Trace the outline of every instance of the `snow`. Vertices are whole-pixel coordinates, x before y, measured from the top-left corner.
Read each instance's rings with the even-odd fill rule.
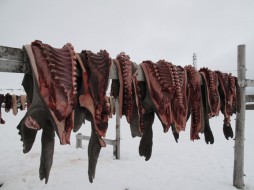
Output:
[[[189,121],[185,132],[180,132],[180,138],[179,143],[175,143],[172,132],[164,133],[158,119],[156,119],[154,126],[154,138],[153,153],[151,158],[148,162],[138,155],[139,138],[132,138],[130,132],[129,127],[125,119],[121,119],[121,156],[120,160],[116,160],[113,155],[113,149],[111,145],[107,145],[107,147],[102,149],[98,162],[95,179],[92,184],[89,182],[87,173],[88,167],[88,162],[87,149],[88,141],[83,141],[83,148],[76,149],[75,133],[72,133],[71,140],[71,145],[60,145],[57,137],[54,158],[54,162],[51,170],[48,185],[39,179],[40,148],[41,148],[40,139],[41,133],[37,134],[36,141],[31,151],[27,154],[23,154],[22,149],[22,144],[16,127],[26,112],[20,110],[17,116],[13,116],[11,112],[7,113],[2,109],[2,113],[6,123],[5,125],[0,125],[0,184],[3,183],[1,190],[8,190],[17,189],[21,190],[36,189],[45,189],[49,190],[54,189],[74,189],[135,190],[151,190],[158,189],[162,190],[166,189],[183,190],[189,189],[202,190],[204,189],[209,190],[217,189],[230,190],[236,189],[233,185],[234,139],[225,140],[222,130],[223,115],[210,120],[211,127],[215,138],[215,143],[212,145],[206,145],[202,133],[200,140],[193,142],[189,140]],[[246,128],[245,132],[246,136],[245,147],[245,189],[249,190],[254,188],[254,153],[251,147],[254,143],[254,129],[251,122],[254,111],[246,111]],[[115,120],[113,117],[110,122],[107,138],[114,139],[115,135]],[[78,132],[88,135],[90,134],[90,123],[86,122]],[[234,129],[235,124],[235,120],[233,117],[231,123]]]

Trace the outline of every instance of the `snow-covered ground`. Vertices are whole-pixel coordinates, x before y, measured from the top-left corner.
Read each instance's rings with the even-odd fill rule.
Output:
[[[41,132],[37,136],[36,141],[31,151],[26,154],[22,154],[22,144],[16,126],[24,115],[25,111],[19,112],[17,116],[13,116],[11,112],[7,113],[3,112],[3,117],[6,121],[6,125],[0,125],[0,183],[4,183],[0,190],[29,189],[60,189],[64,190],[70,189],[74,190],[79,189],[130,190],[153,190],[158,189],[162,190],[166,189],[183,190],[214,190],[212,189],[234,190],[233,182],[234,140],[225,140],[222,130],[222,116],[211,119],[211,127],[214,133],[215,141],[214,145],[207,145],[204,140],[202,134],[200,140],[193,142],[189,140],[189,122],[185,132],[181,132],[179,143],[175,143],[171,132],[164,134],[161,125],[157,119],[154,125],[154,142],[152,158],[148,161],[138,155],[139,138],[132,138],[130,132],[129,127],[124,119],[121,120],[121,160],[116,160],[113,156],[112,146],[108,145],[107,147],[102,149],[98,162],[96,176],[93,184],[89,183],[87,172],[88,168],[87,141],[83,141],[83,148],[76,149],[75,144],[75,133],[72,134],[71,145],[59,146],[59,140],[57,137],[54,158],[54,162],[52,167],[48,184],[43,183],[39,178],[40,147],[41,149],[40,138]],[[245,132],[246,136],[245,147],[245,189],[254,189],[254,152],[252,147],[254,143],[254,135],[253,118],[254,111],[246,111],[246,128]],[[111,119],[107,138],[113,139],[115,135],[115,120]],[[87,122],[79,132],[86,135],[90,134],[90,124]],[[232,117],[232,125],[235,126],[235,119]]]

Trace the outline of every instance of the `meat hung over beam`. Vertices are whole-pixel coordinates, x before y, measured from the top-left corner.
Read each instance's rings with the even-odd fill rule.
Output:
[[[202,104],[201,85],[201,77],[200,75],[193,66],[189,65],[190,66],[186,66],[185,68],[187,72],[188,82],[188,104],[190,111],[189,109],[189,114],[191,114],[191,121],[190,134],[190,138],[191,140],[200,139],[199,134],[201,131],[202,133]]]
[[[184,68],[172,64],[163,60],[161,60],[156,63],[149,61],[145,61],[141,64],[146,80],[146,84],[145,93],[142,99],[142,109],[144,126],[142,131],[143,135],[140,142],[139,150],[139,154],[149,160],[151,156],[152,152],[153,137],[152,126],[154,119],[154,113],[156,113],[161,122],[165,133],[171,127],[175,140],[178,141],[179,136],[179,132],[185,129],[187,118],[188,109],[187,98],[187,74]]]
[[[122,52],[118,55],[117,56],[113,61],[117,68],[118,74],[118,80],[112,80],[111,89],[111,96],[112,96],[119,99],[119,113],[120,119],[124,114],[126,117],[127,121],[130,125],[130,126],[132,137],[141,136],[141,132],[140,131],[142,130],[140,126],[142,122],[142,118],[140,111],[141,110],[140,105],[141,107],[140,100],[140,92],[136,76],[137,76],[137,65],[131,61],[129,56]]]
[[[25,153],[29,152],[33,145],[38,130],[41,129],[43,130],[41,139],[42,147],[40,169],[40,180],[45,179],[45,183],[48,183],[49,174],[53,161],[55,131],[59,137],[61,144],[70,143],[70,134],[74,124],[74,113],[73,109],[75,108],[77,96],[76,81],[77,72],[76,67],[76,60],[74,50],[71,44],[67,44],[61,49],[56,49],[46,44],[44,44],[40,41],[36,41],[29,45],[24,46],[24,51],[27,53],[32,70],[32,74],[25,74],[22,83],[27,94],[29,103],[29,107],[26,114],[17,127],[21,136],[21,140],[23,141],[23,152]]]
[[[159,60],[156,64],[150,61],[146,61],[142,63],[142,68],[143,68],[147,83],[148,91],[150,94],[151,101],[153,102],[153,108],[156,113],[161,121],[164,128],[164,132],[167,132],[172,123],[177,132],[185,130],[186,121],[188,109],[187,104],[187,91],[186,93],[187,87],[187,78],[186,71],[182,67],[174,65],[170,63],[163,60]]]
[[[183,67],[161,59],[155,63],[149,60],[144,61],[139,65],[133,62],[127,54],[121,52],[115,59],[111,59],[107,51],[102,50],[96,54],[86,49],[77,54],[71,44],[67,44],[61,48],[55,48],[36,40],[30,45],[25,45],[22,50],[27,60],[29,69],[25,73],[22,84],[27,94],[27,111],[17,127],[23,143],[23,152],[26,153],[30,151],[35,140],[38,130],[42,129],[41,144],[42,142],[39,173],[40,179],[47,183],[53,162],[55,132],[59,138],[61,144],[69,144],[71,132],[77,132],[87,119],[91,124],[91,135],[88,147],[88,179],[92,183],[95,177],[96,168],[101,148],[106,146],[105,139],[109,118],[116,112],[110,103],[112,98],[107,95],[107,88],[111,78],[112,79],[110,95],[119,100],[119,117],[125,116],[130,128],[132,137],[141,137],[139,147],[139,153],[147,161],[151,158],[153,145],[153,125],[156,114],[160,121],[165,133],[171,128],[175,142],[179,141],[180,132],[186,130],[186,124],[189,118],[191,119],[190,126],[190,141],[200,139],[199,133],[203,133],[207,144],[213,144],[215,140],[212,131],[209,120],[221,112],[224,116],[223,131],[226,139],[234,137],[230,122],[230,117],[240,111],[240,97],[238,79],[230,74],[203,68],[198,71],[191,65]],[[14,110],[16,97],[10,95],[0,96],[0,104],[4,102],[6,113],[12,108],[15,114],[18,110]],[[116,68],[116,76],[112,77],[112,67]],[[1,124],[5,123],[0,112]],[[24,98],[22,107],[25,107]]]
[[[232,74],[223,73],[219,71],[215,71],[218,77],[219,83],[219,92],[221,100],[221,111],[224,116],[224,120],[223,129],[226,140],[229,137],[233,138],[233,131],[231,127],[230,121],[230,117],[237,112],[240,112],[240,96],[238,83],[237,78],[231,75]]]
[[[219,115],[220,107],[220,99],[218,89],[218,78],[216,74],[216,72],[209,70],[211,69],[205,68],[203,68],[199,70],[199,72],[204,79],[207,93],[208,106],[209,111],[208,113],[210,117],[216,116]]]
[[[108,127],[108,121],[110,113],[110,108],[109,97],[106,96],[106,92],[109,80],[109,75],[111,64],[111,59],[106,51],[101,50],[99,53],[95,54],[90,51],[83,51],[79,54],[77,54],[79,64],[81,68],[82,72],[82,79],[79,98],[79,106],[85,109],[85,119],[91,121],[92,129],[88,147],[88,159],[89,157],[88,171],[89,181],[92,183],[95,176],[96,167],[101,147],[107,146],[102,137],[105,137],[105,134]],[[82,123],[77,123],[77,131]],[[77,121],[83,121],[78,119]]]

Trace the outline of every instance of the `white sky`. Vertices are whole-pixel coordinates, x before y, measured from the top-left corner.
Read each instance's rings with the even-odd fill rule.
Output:
[[[160,59],[164,59],[178,65],[184,66],[192,63],[192,56],[194,52],[197,54],[197,61],[198,67],[207,67],[213,70],[219,70],[227,72],[231,72],[236,76],[237,50],[237,45],[242,44],[246,44],[246,53],[247,77],[254,79],[254,32],[254,0],[190,0],[186,1],[180,0],[176,1],[170,0],[153,1],[149,0],[130,0],[126,1],[116,0],[94,0],[90,1],[82,0],[46,0],[42,1],[26,0],[0,0],[0,45],[20,48],[25,44],[29,44],[36,39],[38,39],[55,47],[61,47],[68,42],[72,43],[78,53],[85,48],[96,52],[102,49],[106,49],[113,59],[119,53],[123,51],[130,55],[133,62],[140,63],[144,60],[151,60],[155,62]],[[9,82],[21,84],[19,77],[16,82],[12,74]],[[6,74],[1,73],[0,77],[6,77]]]

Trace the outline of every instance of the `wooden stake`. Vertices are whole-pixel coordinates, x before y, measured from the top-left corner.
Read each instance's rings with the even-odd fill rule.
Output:
[[[113,147],[113,151],[114,155],[118,161],[120,158],[120,123],[119,108],[119,102],[117,98],[115,101],[116,117],[116,143]]]
[[[246,85],[245,80],[246,82],[246,75],[245,54],[245,45],[239,45],[238,48],[238,55],[237,62],[238,66],[237,71],[238,79],[240,86],[241,106],[240,113],[237,113],[236,118],[235,139],[234,163],[233,182],[233,184],[236,188],[241,189],[244,187],[244,142],[245,122],[245,108],[246,96],[245,98]]]

